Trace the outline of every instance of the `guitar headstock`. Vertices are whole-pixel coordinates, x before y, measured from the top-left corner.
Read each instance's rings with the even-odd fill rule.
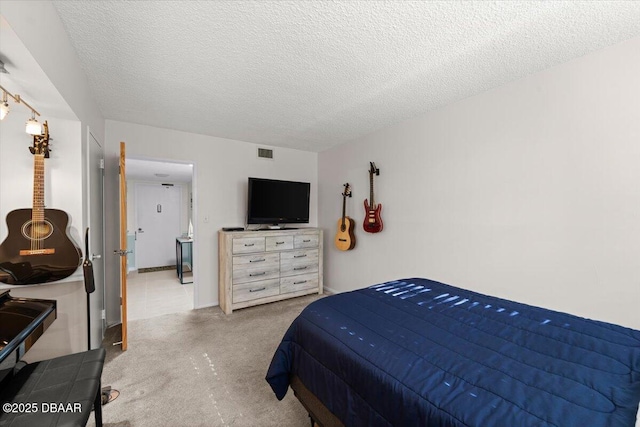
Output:
[[[343,197],[352,197],[351,188],[349,183],[345,183],[344,186],[345,188],[343,193],[342,194]]]
[[[28,148],[33,155],[38,154],[44,155],[45,158],[49,158],[50,146],[50,140],[47,120],[43,125],[44,132],[40,135],[33,135],[33,146]]]
[[[369,173],[372,177],[375,173],[375,175],[379,176],[380,172],[380,170],[376,167],[374,162],[370,162],[370,168]]]

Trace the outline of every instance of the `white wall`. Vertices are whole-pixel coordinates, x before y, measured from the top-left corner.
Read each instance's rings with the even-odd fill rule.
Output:
[[[163,183],[148,181],[127,179],[127,235],[134,238],[133,247],[130,244],[126,249],[133,252],[128,258],[128,271],[133,271],[137,269],[136,263],[138,259],[136,244],[137,243],[136,236],[137,225],[136,184],[160,186]],[[172,237],[177,237],[187,234],[190,217],[190,203],[189,203],[191,187],[191,183],[182,183],[174,182],[169,179],[163,182],[171,184],[175,187],[180,188],[181,193],[180,216],[180,234]],[[171,243],[171,249],[175,253],[175,244]],[[131,259],[134,260],[132,264]]]
[[[249,143],[135,124],[106,120],[106,151],[105,204],[107,211],[107,234],[106,238],[107,252],[118,246],[118,197],[117,182],[119,147],[120,140],[126,142],[127,157],[185,162],[194,164],[194,180],[192,184],[194,196],[194,257],[195,307],[199,308],[218,304],[218,266],[217,231],[226,226],[244,226],[246,206],[246,185],[248,176],[311,182],[310,227],[317,225],[317,153],[274,147],[274,160],[257,159],[257,145]],[[118,266],[116,260],[107,260],[107,285],[118,281]],[[118,313],[107,312],[107,321],[112,323]],[[116,298],[116,293],[108,290],[107,298]]]
[[[421,276],[485,293],[640,329],[640,273],[638,258],[640,249],[640,50],[639,37],[458,103],[319,154],[319,226],[325,230],[325,288],[342,292],[390,279]],[[354,197],[348,201],[347,214],[357,221],[357,247],[348,253],[336,250],[332,241],[341,209],[342,183],[351,182]],[[368,161],[375,161],[381,172],[376,179],[376,200],[383,204],[382,215],[385,229],[377,235],[362,231],[363,200],[369,196]]]
[[[19,297],[53,299],[57,301],[57,319],[29,352],[25,360],[34,361],[86,350],[86,299],[82,279],[82,272],[79,268],[73,275],[64,280],[41,285],[23,286],[13,286],[0,284],[0,290],[9,289],[11,297]],[[80,247],[83,223],[82,179],[81,135],[79,122],[48,117],[49,128],[53,139],[50,158],[45,160],[45,204],[47,208],[61,209],[69,215],[70,235]],[[18,111],[12,111],[0,125],[0,219],[0,241],[4,241],[8,233],[7,225],[4,220],[9,212],[16,209],[33,207],[33,156],[28,149],[33,143],[32,137],[25,133],[23,117],[19,117]]]
[[[136,196],[135,188],[136,184],[147,184],[161,186],[160,182],[145,181],[139,180],[133,180],[127,179],[127,218],[128,234],[134,234],[136,227]],[[173,184],[174,187],[180,187],[181,191],[182,201],[180,207],[180,221],[181,233],[187,233],[190,216],[189,201],[191,189],[190,183],[184,183],[174,182],[169,179],[163,183]]]
[[[0,14],[4,17],[24,46],[79,120],[73,129],[64,134],[63,127],[52,118],[44,117],[50,121],[54,145],[54,157],[50,163],[51,173],[48,191],[52,206],[65,210],[71,214],[74,228],[83,231],[88,221],[88,212],[83,199],[86,192],[86,154],[88,127],[101,144],[104,140],[104,120],[90,92],[87,80],[56,11],[51,1],[18,1],[2,0],[0,4]],[[12,291],[10,295],[52,298],[58,300],[58,319],[26,356],[31,361],[86,350],[86,295],[81,281],[67,283],[28,288],[23,287],[18,291]],[[95,321],[92,333],[94,347],[100,342],[100,321]],[[14,175],[10,175],[3,164],[0,180],[4,186],[6,173],[11,187],[18,178]],[[92,320],[100,319],[100,306],[92,305]],[[12,188],[2,190],[3,197],[7,191],[11,195],[24,194]],[[32,168],[25,179],[31,183]],[[8,139],[2,138],[0,145],[4,147]],[[1,209],[14,209],[10,205],[3,205]],[[3,155],[1,161],[12,161]],[[12,115],[21,107],[12,108]],[[20,127],[25,125],[21,120]]]

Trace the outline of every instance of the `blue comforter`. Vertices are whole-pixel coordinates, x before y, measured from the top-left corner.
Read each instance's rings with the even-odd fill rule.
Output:
[[[425,279],[414,278],[390,282],[324,298],[311,303],[291,325],[275,353],[266,378],[279,400],[286,394],[291,376],[296,375],[346,426],[451,426],[506,427],[549,426],[630,427],[634,425],[640,397],[640,331],[487,296]]]

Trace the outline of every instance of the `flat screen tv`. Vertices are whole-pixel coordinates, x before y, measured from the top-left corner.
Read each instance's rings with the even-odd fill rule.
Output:
[[[249,177],[248,182],[248,199],[247,224],[270,224],[309,223],[310,183],[278,180]]]

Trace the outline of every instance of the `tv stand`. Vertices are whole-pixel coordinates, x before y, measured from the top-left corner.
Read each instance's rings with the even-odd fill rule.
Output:
[[[223,230],[219,231],[219,304],[225,314],[230,314],[233,310],[310,294],[323,294],[323,245],[322,230],[315,228],[303,228],[299,229],[288,229],[227,232]]]

